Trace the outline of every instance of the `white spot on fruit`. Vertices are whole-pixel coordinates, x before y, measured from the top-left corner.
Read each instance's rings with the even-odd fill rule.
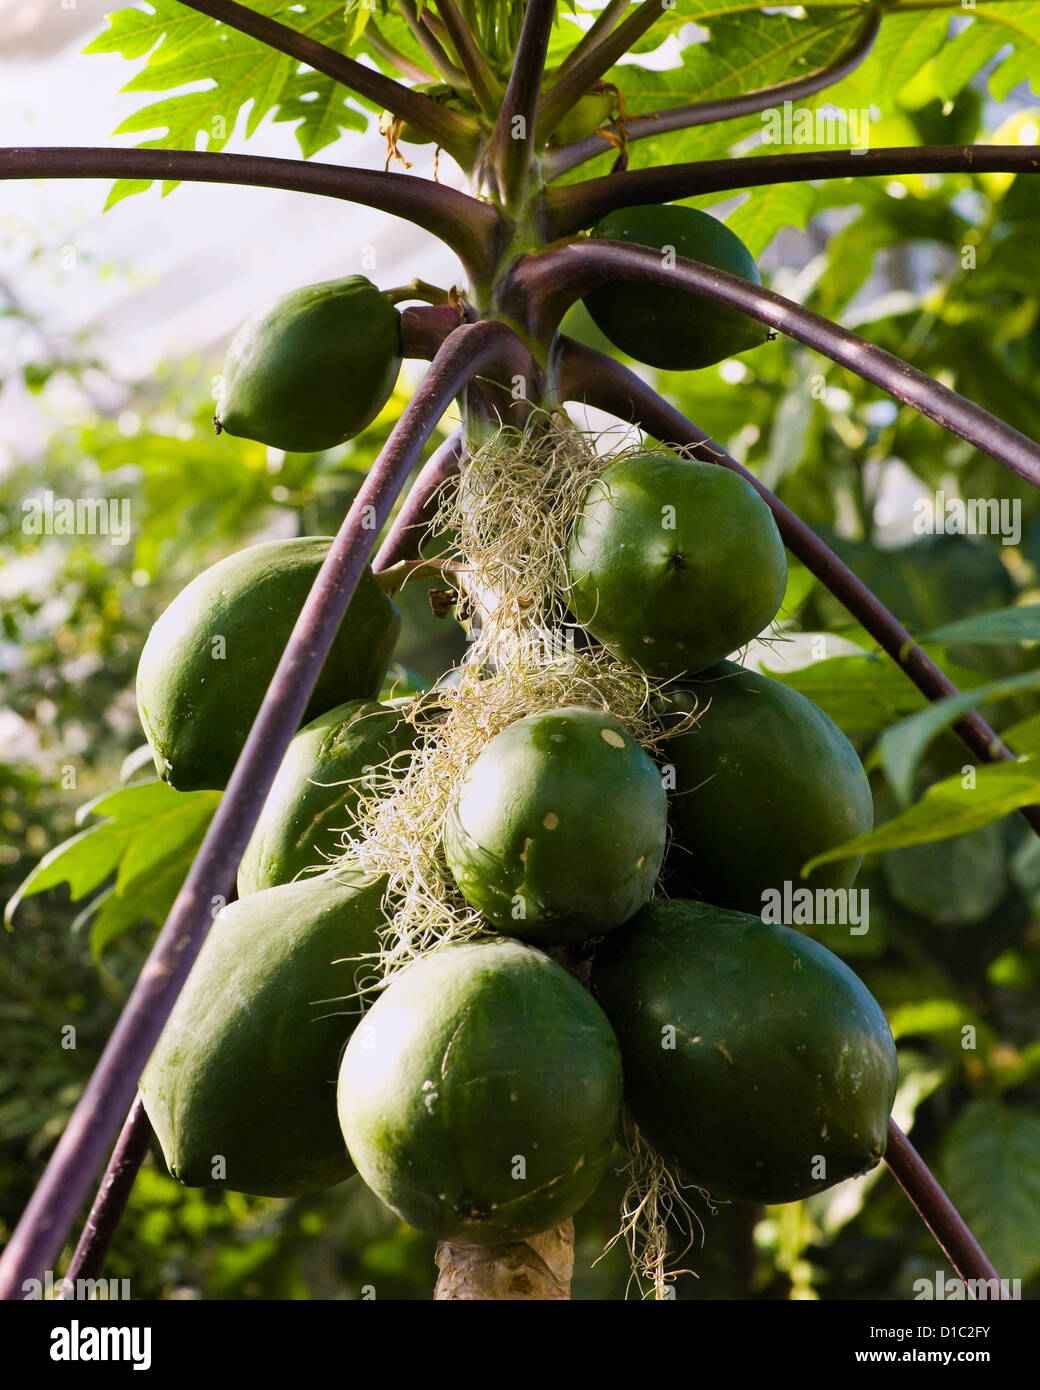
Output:
[[[615,730],[608,728],[601,729],[601,738],[610,746],[616,748],[624,748],[626,745],[624,737]]]
[[[548,811],[545,816],[542,823],[545,828],[551,830],[557,828],[559,824],[559,817],[554,811]]]

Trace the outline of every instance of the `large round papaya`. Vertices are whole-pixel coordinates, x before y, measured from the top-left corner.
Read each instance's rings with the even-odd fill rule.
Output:
[[[598,1004],[566,971],[538,950],[513,942],[491,942],[439,948],[393,979],[345,1050],[339,1074],[338,1097],[340,1124],[351,1156],[366,1184],[409,1224],[439,1238],[478,1244],[517,1240],[551,1229],[572,1215],[592,1194],[610,1157],[619,1116],[621,1075],[617,1043]]]
[[[803,881],[801,867],[816,855],[873,829],[873,805],[869,782],[853,746],[825,712],[801,694],[772,679],[725,661],[699,678],[669,690],[660,705],[665,725],[697,712],[697,723],[664,743],[661,758],[675,771],[670,810],[672,836],[666,868],[674,892],[695,893],[713,904],[761,914],[770,894],[784,895],[785,888],[846,889],[852,885],[862,860],[858,856],[822,865]]]
[[[221,789],[227,782],[306,598],[331,543],[330,538],[306,537],[260,543],[223,559],[196,577],[174,600],[152,627],[142,652],[137,675],[137,708],[160,776],[178,790]],[[379,691],[401,625],[398,611],[366,568],[308,704],[304,719],[310,719],[350,698],[370,698]]]
[[[587,295],[584,301],[595,323],[615,346],[637,360],[663,369],[684,370],[705,367],[767,341],[769,330],[763,323],[704,295],[649,283],[643,278],[608,283]],[[657,206],[650,205],[616,210],[604,217],[593,230],[594,237],[639,244],[740,276],[755,285],[762,283],[755,261],[741,240],[720,221],[697,209],[677,205]]]
[[[220,430],[288,451],[321,451],[353,438],[380,413],[393,391],[402,361],[400,315],[387,298],[366,277],[355,275],[294,290],[253,315],[239,330],[228,348],[214,422]]]
[[[239,897],[289,881],[335,858],[342,831],[349,828],[363,788],[359,781],[394,758],[393,771],[405,770],[400,755],[415,745],[415,730],[400,710],[372,701],[352,701],[333,709],[305,726],[291,741],[237,870]]]
[[[344,1180],[355,1171],[344,1148],[336,1117],[335,1085],[341,1050],[363,1013],[356,991],[362,955],[377,950],[384,880],[341,870],[254,894],[221,910],[214,923],[139,1083],[144,1105],[172,1174],[187,1186],[222,1185],[237,1191],[281,1198],[316,1191]]]
[[[601,945],[593,963],[591,985],[621,1045],[627,1105],[652,1145],[715,1198],[771,1203],[798,1200],[874,1167],[884,1153],[897,1079],[897,1052],[883,1011],[856,975],[827,948],[790,928],[766,924],[759,918],[682,900],[655,901]]]
[[[578,706],[542,712],[516,721],[490,740],[468,769],[446,823],[444,842],[447,862],[464,897],[504,934],[543,944],[573,942],[606,932],[621,924],[649,899],[657,880],[665,848],[667,800],[658,771],[645,751],[618,720],[603,711]]]
[[[618,657],[659,678],[696,673],[736,650],[766,628],[779,609],[786,588],[786,553],[769,509],[747,481],[727,469],[662,453],[632,456],[607,467],[588,489],[568,541],[566,599],[579,622]]]

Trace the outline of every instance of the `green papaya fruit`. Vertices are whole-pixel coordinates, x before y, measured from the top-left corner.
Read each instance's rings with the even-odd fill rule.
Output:
[[[160,776],[178,790],[223,789],[238,757],[305,600],[331,544],[331,538],[305,537],[259,543],[218,561],[187,585],[153,625],[143,649],[137,673],[137,701],[140,718]],[[305,713],[306,721],[350,698],[370,698],[378,692],[400,628],[398,611],[366,568],[338,632]]]
[[[619,99],[617,89],[609,83],[599,81],[594,83],[564,115],[554,129],[547,143],[551,146],[556,147],[580,141],[593,134],[611,119],[618,107]],[[557,71],[548,69],[544,75],[543,88],[548,91],[555,85]]]
[[[763,323],[706,296],[649,283],[643,278],[607,283],[584,297],[592,319],[615,346],[638,361],[663,369],[684,370],[707,367],[766,341],[770,332]],[[758,286],[762,282],[752,254],[725,225],[701,210],[676,205],[656,206],[650,205],[616,210],[604,217],[593,230],[593,237],[632,243],[663,251],[670,247],[676,257],[694,260],[741,277]]]
[[[542,944],[577,941],[612,930],[636,911],[652,894],[663,858],[667,826],[667,798],[655,764],[619,720],[600,710],[577,706],[543,712],[516,721],[490,740],[468,769],[446,821],[444,846],[447,862],[463,896],[504,934]]]
[[[576,1211],[594,1191],[610,1157],[619,1117],[621,1076],[617,1043],[598,1004],[565,970],[536,949],[513,942],[495,941],[439,948],[394,978],[345,1049],[338,1078],[339,1121],[352,1159],[366,1184],[411,1226],[440,1238],[478,1244],[518,1240],[555,1227]]]
[[[744,478],[717,465],[683,460],[665,453],[627,457],[607,467],[587,490],[567,545],[568,603],[579,622],[618,657],[658,678],[698,672],[739,648],[766,628],[778,611],[785,592],[787,569],[784,547],[768,507]]]
[[[340,869],[332,873],[268,889],[229,905],[218,914],[141,1079],[142,1101],[172,1174],[187,1186],[224,1185],[232,1190],[275,1197],[294,1196],[331,1186],[354,1174],[336,1119],[335,1085],[341,1050],[363,1013],[356,991],[362,955],[378,948],[384,880]]]
[[[806,697],[781,683],[726,661],[699,678],[669,689],[658,707],[665,726],[698,711],[697,724],[663,743],[661,759],[675,771],[670,810],[671,840],[666,868],[671,889],[682,896],[695,892],[712,904],[761,914],[767,893],[791,888],[846,889],[854,883],[861,856],[821,865],[806,881],[801,878],[801,867],[816,855],[873,829],[873,803],[869,783],[853,746],[827,714]]]
[[[356,275],[296,289],[254,314],[237,332],[227,352],[215,417],[217,429],[288,451],[313,452],[329,449],[359,434],[381,411],[392,394],[402,362],[400,314],[387,298],[365,277]]]
[[[336,707],[305,726],[291,741],[238,868],[239,897],[295,879],[300,875],[335,858],[342,831],[351,826],[362,789],[359,779],[414,746],[416,732],[401,711],[376,702],[359,700]],[[394,769],[404,771],[403,761],[398,760]]]
[[[682,900],[654,901],[600,946],[592,965],[591,985],[621,1045],[627,1105],[653,1147],[679,1167],[684,1178],[720,1199],[778,1203],[801,1199],[874,1167],[884,1153],[897,1079],[896,1047],[880,1006],[848,966],[819,943],[790,928],[764,923],[760,918]]]

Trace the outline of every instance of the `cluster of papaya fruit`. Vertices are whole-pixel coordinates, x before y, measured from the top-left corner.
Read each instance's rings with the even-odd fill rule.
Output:
[[[782,684],[725,659],[768,628],[782,606],[787,577],[785,551],[769,508],[739,474],[663,451],[616,457],[588,485],[566,540],[564,603],[589,640],[650,682],[655,739],[644,742],[608,710],[576,702],[519,717],[484,743],[455,788],[438,843],[429,847],[487,934],[439,947],[395,975],[373,1004],[361,983],[389,930],[387,879],[340,855],[365,785],[389,792],[420,737],[409,700],[378,700],[400,624],[394,603],[366,570],[239,866],[236,901],[220,911],[140,1083],[145,1105],[172,1172],[183,1181],[281,1197],[318,1190],[356,1172],[404,1220],[438,1237],[477,1243],[522,1239],[560,1224],[589,1198],[611,1158],[623,1107],[681,1177],[726,1200],[794,1201],[872,1167],[883,1153],[896,1080],[895,1046],[881,1010],[852,971],[819,941],[762,916],[765,895],[797,883],[808,859],[871,828],[871,792],[854,748],[821,709]],[[198,575],[155,624],[139,662],[138,708],[160,775],[179,790],[224,787],[330,540],[308,537],[257,544]],[[289,294],[245,325],[231,346],[216,417],[220,428],[287,449],[325,449],[358,432],[386,403],[400,365],[400,317],[390,301],[360,276]],[[589,312],[618,347],[657,366],[701,366],[763,341],[766,331],[722,306],[620,282],[589,295]],[[689,208],[652,208],[610,215],[594,234],[673,249],[757,281],[753,260],[721,223]],[[851,858],[816,871],[813,888],[849,889],[860,863]],[[552,953],[588,966],[588,990]]]
[[[405,701],[377,702],[399,622],[392,601],[366,572],[239,867],[238,900],[220,912],[140,1083],[146,1108],[174,1175],[279,1197],[317,1190],[355,1172],[409,1223],[441,1237],[480,1243],[522,1238],[560,1223],[590,1196],[611,1157],[623,1099],[646,1136],[683,1175],[723,1199],[791,1201],[871,1167],[882,1153],[895,1082],[895,1049],[881,1010],[841,959],[809,937],[758,917],[762,891],[797,878],[806,859],[870,826],[870,792],[854,750],[820,709],[777,682],[720,659],[768,625],[783,599],[786,560],[770,513],[740,476],[663,453],[621,459],[591,484],[568,541],[569,603],[592,637],[663,684],[655,708],[665,738],[653,756],[611,713],[578,704],[519,718],[486,743],[457,788],[439,849],[462,897],[484,916],[488,939],[443,947],[405,969],[367,1010],[357,978],[387,930],[383,879],[334,858],[366,775],[406,764],[417,735]],[[306,538],[257,544],[202,573],[177,598],[150,633],[139,668],[138,704],[160,774],[180,789],[223,786],[329,541]],[[546,951],[579,944],[591,961],[591,993]],[[848,860],[816,876],[834,887],[850,885],[858,864]],[[663,868],[672,899],[653,898]]]

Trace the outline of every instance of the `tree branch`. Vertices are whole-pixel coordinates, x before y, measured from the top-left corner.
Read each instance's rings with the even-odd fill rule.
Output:
[[[894,661],[930,702],[958,695],[957,689],[921,648],[909,631],[893,616],[846,564],[791,510],[742,465],[668,403],[632,371],[606,355],[562,337],[557,347],[556,368],[560,401],[579,400],[638,426],[660,442],[677,445],[694,457],[729,468],[747,480],[769,506],[785,545],[825,586]],[[1014,755],[980,715],[970,711],[952,727],[975,757],[984,763],[1016,760]],[[1040,806],[1026,806],[1020,812],[1035,833],[1040,834]]]
[[[433,0],[441,19],[448,38],[454,48],[478,106],[487,114],[497,111],[501,88],[497,78],[484,55],[476,43],[470,30],[460,15],[452,0]]]
[[[538,129],[540,133],[549,133],[596,81],[648,31],[665,10],[661,0],[642,0],[641,4],[606,37],[575,60],[569,71],[542,96],[538,104]]]
[[[889,1120],[885,1161],[899,1184],[974,1299],[979,1298],[974,1281],[981,1281],[989,1286],[983,1298],[994,1298],[994,1287],[1000,1300],[1009,1300],[1011,1295],[1006,1282],[1002,1281],[957,1210],[909,1141],[893,1120]]]
[[[516,336],[501,323],[484,322],[459,327],[446,341],[366,477],[318,573],[200,849],[87,1086],[0,1261],[0,1298],[19,1297],[26,1280],[53,1266],[92,1180],[134,1097],[137,1084],[211,924],[213,900],[231,896],[237,866],[294,731],[299,727],[311,692],[381,529],[420,452],[445,410],[477,372],[507,359],[517,344]]]
[[[528,307],[536,317],[527,324],[531,332],[544,339],[554,330],[566,308],[608,280],[636,279],[705,296],[747,314],[833,360],[964,439],[1031,483],[1040,487],[1040,447],[1013,428],[890,353],[790,301],[745,279],[685,258],[676,258],[674,267],[666,267],[660,251],[607,240],[587,240],[526,257],[516,265],[507,302]]]
[[[374,208],[411,222],[447,243],[478,282],[487,277],[504,230],[501,218],[491,207],[465,194],[418,177],[284,158],[175,150],[98,147],[29,147],[0,149],[0,178],[145,178],[277,188],[332,197]]]
[[[452,60],[436,36],[419,17],[413,0],[400,0],[400,9],[407,25],[416,41],[433,63],[444,81],[454,86],[465,85],[466,75]]]
[[[490,143],[489,150],[502,195],[508,204],[518,203],[523,194],[531,166],[536,133],[536,112],[557,0],[529,0],[510,78]],[[516,139],[514,123],[518,118],[522,122],[523,138]]]
[[[601,43],[628,8],[632,0],[608,0],[588,29],[584,32],[570,52],[557,69],[557,76],[562,77],[571,71],[576,62]]]
[[[474,154],[475,145],[472,135],[459,115],[388,77],[291,28],[252,10],[234,0],[179,0],[186,6],[244,33],[330,77],[344,86],[402,117],[436,141],[464,166]]]
[[[872,9],[850,45],[828,64],[798,78],[734,96],[684,104],[652,112],[638,114],[625,121],[625,139],[628,144],[656,135],[736,118],[765,110],[785,101],[811,96],[840,81],[861,64],[871,51],[880,28],[881,11]],[[550,152],[543,163],[543,177],[549,182],[590,159],[613,148],[608,140],[595,133],[590,137]]]
[[[78,1280],[95,1279],[99,1276],[109,1245],[123,1215],[137,1173],[149,1149],[152,1131],[139,1093],[132,1104],[99,1187],[89,1214],[65,1276],[66,1283],[60,1298],[73,1300],[77,1295],[76,1284]]]
[[[1034,173],[1040,171],[1040,146],[972,145],[892,148],[864,151],[815,151],[810,153],[754,156],[677,164],[613,174],[576,184],[547,189],[542,200],[547,239],[556,240],[593,225],[605,214],[620,207],[661,203],[708,193],[745,189],[790,182],[927,173]]]
[[[435,451],[420,472],[372,563],[373,571],[378,574],[403,560],[410,560],[419,557],[422,541],[438,509],[438,495],[445,482],[459,473],[461,459],[465,446],[464,431],[460,428],[453,432]]]

